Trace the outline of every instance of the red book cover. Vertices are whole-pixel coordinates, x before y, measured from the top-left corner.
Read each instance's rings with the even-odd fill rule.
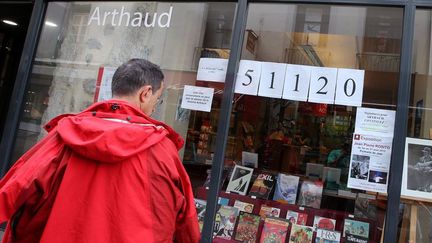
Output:
[[[260,220],[260,216],[244,212],[240,212],[240,214],[237,227],[235,234],[235,240],[250,243],[254,243],[257,241],[257,237]]]
[[[270,242],[285,243],[286,239],[289,222],[285,220],[275,218],[267,217],[265,220],[264,226],[262,232],[260,240],[260,243],[266,243]]]

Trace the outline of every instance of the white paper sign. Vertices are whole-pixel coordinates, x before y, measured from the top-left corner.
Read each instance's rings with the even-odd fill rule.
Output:
[[[288,64],[286,69],[284,89],[282,98],[287,99],[299,101],[307,101],[309,89],[310,80],[311,72],[311,67],[309,66]]]
[[[337,72],[337,68],[312,67],[311,71],[311,75],[308,101],[311,102],[328,104],[332,104],[334,103],[336,83]]]
[[[225,82],[226,75],[228,63],[228,59],[216,58],[201,58],[199,62],[198,70],[197,75],[197,80],[207,81],[218,82]]]
[[[96,92],[98,102],[101,101],[108,100],[112,98],[112,91],[111,86],[112,82],[112,78],[117,68],[113,67],[103,67],[102,72],[102,77],[98,77],[100,80],[99,88],[97,84],[96,90],[97,88],[99,92]]]
[[[364,108],[357,108],[355,127],[355,133],[364,134],[387,137],[393,137],[394,129],[395,115],[395,111],[389,110],[378,109]]]
[[[258,89],[260,80],[261,72],[261,62],[245,60],[241,60],[240,63],[235,86],[235,93],[251,95],[258,95]]]
[[[282,96],[283,89],[285,76],[286,64],[278,63],[266,62],[262,62],[261,71],[261,77],[259,87],[258,95],[261,96],[275,98],[281,98]]]
[[[194,86],[185,85],[183,94],[182,99],[181,108],[201,111],[210,112],[211,108],[214,91],[214,89],[213,88],[209,88]]]
[[[390,165],[393,137],[381,137],[355,133],[353,135],[353,139],[351,156],[348,180],[348,188],[352,188],[383,193],[387,193],[387,187]]]
[[[339,68],[338,71],[337,78],[336,93],[335,100],[335,104],[361,107],[362,103],[363,94],[364,78],[364,70],[347,69],[343,69]]]

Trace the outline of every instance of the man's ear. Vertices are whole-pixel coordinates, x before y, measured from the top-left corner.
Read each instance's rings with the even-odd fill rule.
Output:
[[[153,93],[151,85],[146,85],[141,88],[140,88],[138,92],[139,96],[140,102],[144,103],[151,97]]]

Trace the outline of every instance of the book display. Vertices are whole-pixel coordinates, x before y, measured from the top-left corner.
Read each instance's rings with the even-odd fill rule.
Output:
[[[377,242],[376,230],[370,231],[375,222],[370,220],[363,214],[358,213],[354,214],[354,210],[359,211],[358,207],[362,206],[361,211],[369,207],[369,204],[365,206],[365,202],[373,201],[373,197],[367,194],[360,194],[353,202],[353,212],[345,213],[334,210],[322,208],[321,202],[327,197],[333,197],[333,193],[326,196],[322,180],[312,180],[308,177],[303,177],[280,173],[273,177],[274,173],[241,166],[235,166],[229,182],[226,186],[226,192],[221,191],[219,199],[220,208],[217,213],[214,231],[214,239],[224,239],[224,241],[239,242],[324,242],[328,243],[343,242]],[[263,178],[268,179],[272,178],[275,182],[273,186],[274,190],[270,190],[267,186],[260,195],[255,194],[261,190],[252,190],[256,182],[263,186]],[[202,221],[205,210],[205,201],[196,200],[199,219]],[[208,189],[202,187],[198,196],[203,199]],[[255,181],[248,186],[247,185],[248,181]]]

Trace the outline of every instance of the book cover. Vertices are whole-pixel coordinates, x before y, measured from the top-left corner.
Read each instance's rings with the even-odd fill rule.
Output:
[[[288,210],[287,213],[286,218],[291,224],[306,225],[308,215],[306,213],[302,213]]]
[[[332,231],[320,229],[318,229],[317,232],[315,240],[315,243],[340,243],[341,233],[336,231]]]
[[[215,221],[214,232],[214,236],[229,240],[232,239],[235,224],[237,219],[238,213],[238,209],[233,207],[227,206],[221,206],[217,212],[216,214]]]
[[[317,229],[321,229],[328,230],[332,231],[335,230],[336,222],[336,221],[337,220],[324,217],[319,216],[315,216],[313,225],[314,231],[317,231]]]
[[[271,207],[266,205],[262,205],[260,210],[259,214],[262,218],[271,217],[279,217],[280,213],[280,209],[279,208]]]
[[[289,224],[287,221],[279,219],[268,217],[270,218],[266,218],[264,224],[260,239],[260,243],[285,243]]]
[[[322,194],[323,188],[323,183],[320,181],[303,181],[300,192],[298,204],[304,206],[320,209]]]
[[[257,237],[260,221],[260,216],[244,212],[240,212],[237,228],[235,234],[235,240],[250,243],[254,243],[257,241]]]
[[[377,209],[375,204],[373,204],[373,200],[376,200],[373,196],[362,193],[358,193],[356,198],[354,212],[355,217],[364,218],[376,218],[376,213]]]
[[[227,187],[226,191],[229,192],[233,192],[237,193],[241,195],[246,195],[252,176],[253,172],[253,170],[254,169],[237,165],[234,168]]]
[[[278,176],[274,195],[273,200],[279,202],[291,204],[295,204],[296,203],[297,193],[298,189],[299,177],[295,176],[292,176],[280,173]]]
[[[369,236],[369,223],[355,220],[349,219],[345,219],[344,224],[343,236],[346,237],[347,235],[358,236],[367,240]]]
[[[239,212],[244,212],[251,213],[253,212],[254,204],[244,202],[237,200],[236,200],[234,204],[234,207],[239,209]]]
[[[346,237],[346,238],[345,242],[348,243],[369,243],[368,238],[363,237],[355,235],[349,234],[347,232]]]
[[[229,199],[228,198],[218,197],[218,204],[221,205],[228,206],[229,202]]]
[[[313,229],[312,227],[294,224],[295,225],[292,225],[289,239],[289,243],[312,243]]]
[[[259,174],[255,180],[249,193],[250,196],[255,196],[256,198],[267,199],[268,199],[276,181],[275,176],[274,174],[266,172],[263,172]]]
[[[309,179],[314,180],[321,180],[323,177],[323,173],[324,165],[320,164],[312,163],[307,163],[306,166],[306,175]]]
[[[339,189],[340,183],[341,169],[337,168],[329,167],[324,167],[323,174],[324,189],[333,190],[337,191]]]
[[[195,204],[197,213],[199,226],[200,232],[201,232],[203,225],[205,213],[206,207],[206,202],[205,200],[197,199],[193,199],[195,200]]]
[[[209,188],[210,184],[211,176],[211,169],[207,169],[206,171],[207,175],[206,179],[203,185],[203,187],[208,188]],[[221,187],[223,187],[225,181],[229,173],[227,169],[224,169],[222,173],[220,184]]]

